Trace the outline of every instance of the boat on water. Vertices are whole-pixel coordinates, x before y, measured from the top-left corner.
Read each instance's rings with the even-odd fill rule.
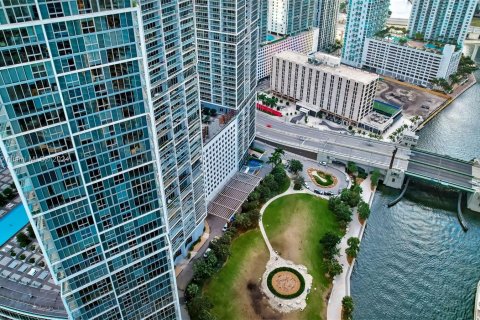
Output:
[[[480,280],[477,285],[476,298],[475,297],[474,315],[474,320],[480,320]]]

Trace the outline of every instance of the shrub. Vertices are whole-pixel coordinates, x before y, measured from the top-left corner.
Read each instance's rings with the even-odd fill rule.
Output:
[[[353,319],[354,303],[352,297],[348,296],[345,296],[342,300],[342,318],[345,320],[351,320]]]
[[[40,261],[38,264],[38,266],[43,268],[45,265],[44,261]]]
[[[359,250],[360,249],[359,247],[360,241],[359,239],[355,237],[352,237],[347,240],[347,243],[349,246],[345,251],[349,258],[356,258]]]
[[[339,275],[343,272],[343,268],[341,264],[335,259],[330,259],[327,264],[327,271],[330,277],[333,278],[338,275]]]
[[[372,188],[378,185],[379,180],[381,175],[379,170],[377,169],[375,169],[371,174],[371,186]]]
[[[305,281],[302,275],[296,270],[292,268],[286,267],[279,267],[270,272],[267,279],[267,285],[270,291],[276,296],[285,299],[292,299],[297,297],[301,295],[305,289]],[[283,271],[287,271],[292,273],[296,275],[298,278],[300,282],[300,287],[298,291],[292,294],[288,295],[284,295],[276,291],[273,286],[272,283],[273,276],[277,273]]]
[[[20,260],[23,260],[27,257],[23,254],[21,254],[19,257]]]
[[[35,257],[34,259],[33,257],[29,259],[29,263],[32,264],[34,264],[36,260],[35,261]]]
[[[362,201],[360,201],[357,210],[361,219],[364,220],[368,219],[371,211],[370,210],[369,206],[366,202]]]
[[[13,258],[14,257],[16,256],[16,253],[12,250],[11,249],[10,254]]]
[[[322,186],[329,186],[333,184],[334,182],[333,177],[329,174],[322,174],[322,179],[319,177],[315,175],[313,175],[314,179],[316,183]],[[317,172],[318,174],[318,171]]]
[[[322,245],[323,249],[323,257],[326,259],[331,259],[338,253],[338,249],[337,246],[340,242],[341,241],[341,237],[340,236],[336,234],[331,232],[326,232],[320,240],[320,244]]]

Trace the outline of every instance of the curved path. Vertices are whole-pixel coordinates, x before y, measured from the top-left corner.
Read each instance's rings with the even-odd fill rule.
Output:
[[[282,258],[273,248],[268,238],[263,225],[263,215],[267,207],[278,198],[292,194],[307,193],[311,193],[305,190],[296,191],[290,186],[288,190],[272,198],[263,205],[260,211],[259,225],[264,241],[268,248],[270,254],[270,258],[266,266],[266,270],[262,277],[262,289],[268,298],[271,306],[278,311],[285,313],[300,309],[303,310],[306,306],[306,298],[312,285],[313,277],[307,272],[307,268],[305,266],[296,264],[289,260]],[[276,296],[268,289],[267,279],[269,274],[278,267],[289,267],[295,269],[302,275],[305,281],[305,288],[302,294],[295,298],[291,299],[283,299]]]
[[[279,256],[278,255],[275,251],[270,243],[263,225],[263,216],[264,212],[269,205],[274,201],[277,199],[287,195],[294,194],[306,193],[310,194],[310,192],[305,190],[298,190],[300,191],[293,190],[292,186],[290,186],[288,190],[272,198],[264,204],[260,210],[260,217],[259,226],[264,240],[268,248],[270,254],[270,258],[275,257]]]

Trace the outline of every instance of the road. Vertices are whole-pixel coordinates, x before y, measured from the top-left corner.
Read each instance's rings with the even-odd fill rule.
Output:
[[[398,148],[393,165],[394,168],[404,171],[408,174],[421,177],[469,191],[473,190],[472,171],[472,164],[444,156],[407,148],[390,143],[344,134],[288,123],[277,117],[273,117],[257,111],[257,138],[298,149],[293,151],[314,160],[316,154],[324,154],[333,159],[345,160],[382,169],[388,169],[394,149]]]
[[[284,122],[281,118],[272,117],[257,111],[257,137],[267,139],[276,142],[286,143],[291,146],[312,151],[325,153],[335,158],[386,169],[389,167],[391,159],[395,146],[390,143],[324,130]],[[410,153],[409,148],[399,147],[394,163],[394,167],[402,170],[406,170]]]

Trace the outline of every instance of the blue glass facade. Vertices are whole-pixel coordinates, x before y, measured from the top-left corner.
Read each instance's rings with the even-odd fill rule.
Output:
[[[169,34],[147,20],[149,5],[160,6],[160,1],[142,2],[142,9],[129,1],[67,1],[26,0],[0,3],[0,104],[1,147],[16,182],[54,279],[61,285],[61,295],[71,319],[179,319],[173,268],[173,251],[182,245],[204,217],[201,161],[194,157],[201,152],[200,134],[194,133],[199,111],[195,77],[195,53],[187,42],[181,44],[182,34]],[[159,9],[152,19],[169,19],[175,15],[177,28],[181,21],[182,1]],[[181,48],[180,53],[169,55],[169,46]],[[168,169],[176,171],[170,177]]]

